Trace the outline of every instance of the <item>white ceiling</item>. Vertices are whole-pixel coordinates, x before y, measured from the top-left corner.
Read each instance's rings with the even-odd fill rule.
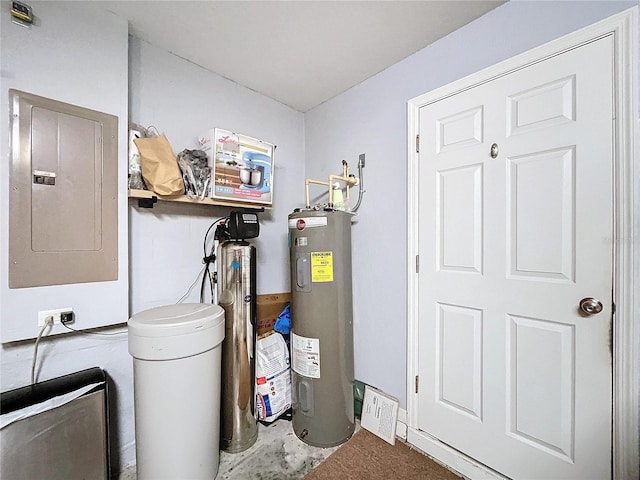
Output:
[[[246,1],[241,0],[157,1],[101,1],[105,8],[128,20],[131,34],[186,59],[242,85],[304,112],[337,95],[477,18],[506,1],[473,0],[469,1]]]

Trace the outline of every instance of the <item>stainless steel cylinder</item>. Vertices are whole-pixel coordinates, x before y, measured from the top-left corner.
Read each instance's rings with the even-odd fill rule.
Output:
[[[341,444],[351,437],[355,429],[353,388],[354,378],[351,243],[351,214],[341,211],[324,211],[306,210],[289,214],[289,232],[292,300],[291,305],[291,333],[293,428],[296,435],[306,444],[322,447],[329,447]]]
[[[222,345],[221,414],[220,448],[228,453],[236,453],[246,450],[254,444],[258,435],[257,418],[255,414],[254,386],[255,382],[255,359],[254,352],[256,329],[256,293],[255,248],[245,241],[231,241],[221,244],[218,265],[219,305],[225,310],[225,338]]]

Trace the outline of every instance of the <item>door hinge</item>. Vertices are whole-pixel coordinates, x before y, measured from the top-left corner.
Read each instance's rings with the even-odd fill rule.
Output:
[[[416,255],[415,262],[415,266],[416,274],[419,274],[419,255]]]
[[[417,395],[419,388],[419,377],[417,374],[415,377],[415,392]]]
[[[420,149],[420,136],[418,133],[416,136],[416,153],[419,153]]]

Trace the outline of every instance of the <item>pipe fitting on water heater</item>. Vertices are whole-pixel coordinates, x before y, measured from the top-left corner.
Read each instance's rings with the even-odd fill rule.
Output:
[[[360,206],[364,192],[363,175],[363,171],[365,164],[365,153],[359,155],[358,166],[358,178],[349,172],[349,166],[346,160],[342,160],[342,172],[340,175],[330,174],[327,181],[311,179],[306,179],[305,186],[306,201],[305,206],[308,209],[312,208],[310,198],[310,185],[322,185],[328,188],[327,194],[328,200],[326,207],[327,208],[352,212],[356,213]],[[352,208],[350,198],[350,189],[359,185],[358,198],[356,205]],[[322,208],[322,204],[318,204],[313,208],[317,209]],[[346,193],[346,199],[343,193],[343,188]]]

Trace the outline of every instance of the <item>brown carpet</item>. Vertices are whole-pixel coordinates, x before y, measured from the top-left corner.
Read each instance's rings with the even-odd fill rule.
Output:
[[[304,480],[386,480],[392,479],[405,480],[461,480],[459,477],[435,462],[428,457],[397,440],[395,446],[391,445],[364,429],[360,429],[352,438],[332,454],[317,467],[304,477]]]

